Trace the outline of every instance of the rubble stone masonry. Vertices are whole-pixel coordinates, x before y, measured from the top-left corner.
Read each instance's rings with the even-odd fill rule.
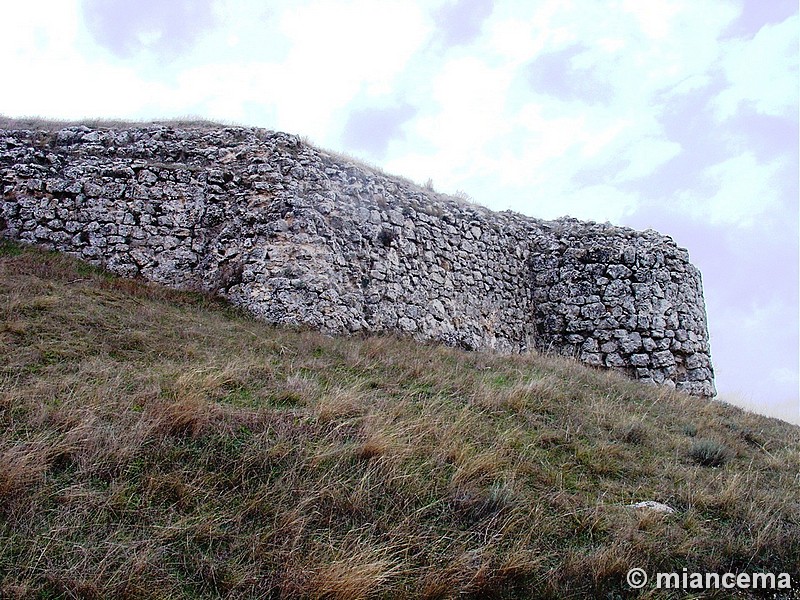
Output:
[[[412,183],[305,144],[296,136],[256,128],[140,126],[113,128],[66,127],[60,130],[0,130],[0,236],[68,253],[127,277],[140,277],[174,287],[214,292],[274,324],[303,324],[331,333],[397,331],[473,350],[520,352],[533,348],[573,355],[587,364],[618,369],[639,380],[674,386],[700,397],[715,394],[700,273],[671,238],[652,232],[566,219],[544,221],[509,212],[500,213],[418,187]]]

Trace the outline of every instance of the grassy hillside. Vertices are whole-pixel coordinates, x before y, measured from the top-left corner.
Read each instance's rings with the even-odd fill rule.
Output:
[[[0,255],[0,598],[503,598],[634,597],[624,578],[631,566],[649,571],[790,571],[796,576],[800,545],[800,427],[630,381],[562,359],[535,355],[510,357],[471,353],[389,337],[334,339],[312,332],[269,327],[206,297],[112,277],[69,258],[2,243]],[[643,500],[663,501],[677,510],[668,516],[625,506]],[[671,597],[650,589],[640,597]]]

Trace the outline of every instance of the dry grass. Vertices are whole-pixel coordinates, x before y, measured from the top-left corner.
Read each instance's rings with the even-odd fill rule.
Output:
[[[730,407],[642,385],[556,357],[479,355],[390,337],[335,339],[312,332],[269,327],[207,297],[110,277],[66,257],[5,244],[0,247],[0,584],[0,597],[83,598],[497,598],[630,597],[624,574],[633,565],[649,570],[795,571],[800,550],[800,428]],[[677,510],[669,517],[625,507],[640,500],[661,500]],[[711,460],[722,447],[725,460]]]
[[[151,121],[122,120],[118,119],[100,119],[94,118],[71,121],[45,118],[35,116],[15,117],[8,117],[0,114],[0,129],[7,129],[36,130],[54,132],[69,126],[86,126],[92,128],[104,128],[115,129],[159,125],[187,129],[192,128],[209,129],[236,126],[236,124],[210,121],[201,117],[189,115],[171,119]]]

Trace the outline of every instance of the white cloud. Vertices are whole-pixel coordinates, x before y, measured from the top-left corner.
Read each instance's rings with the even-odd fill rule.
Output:
[[[492,15],[484,25],[485,34],[478,53],[484,55],[488,52],[509,65],[516,66],[526,63],[545,47],[548,39],[556,36],[552,21],[559,8],[560,0],[546,0],[541,2],[519,3],[497,3]]]
[[[48,55],[52,56],[61,51],[70,49],[79,25],[78,7],[77,0],[41,0],[26,2],[6,2],[3,6],[3,34],[0,38],[0,60],[11,65],[16,61],[25,61],[35,56]]]
[[[681,3],[668,0],[649,0],[645,3],[638,0],[623,0],[622,9],[626,12],[632,13],[636,18],[643,32],[649,37],[657,39],[664,39],[670,34],[672,27],[672,19],[682,9]]]
[[[627,0],[623,2],[582,2],[578,5],[562,4],[563,9],[554,14],[550,27],[557,29],[563,27],[571,32],[570,43],[580,44],[589,50],[584,57],[617,92],[619,101],[636,105],[651,101],[651,95],[661,90],[665,90],[690,77],[705,73],[719,57],[718,37],[740,12],[735,5],[725,2],[683,2],[676,0],[650,0],[646,2]]]
[[[720,306],[710,314],[712,356],[715,360],[715,372],[721,399],[763,414],[770,414],[789,421],[800,424],[800,399],[798,395],[800,384],[797,361],[798,338],[797,321],[797,306],[787,302],[777,288],[772,297],[761,301],[734,305]],[[776,351],[783,352],[783,363],[776,359]]]
[[[587,119],[585,115],[578,114],[547,118],[543,113],[543,103],[531,103],[520,110],[515,119],[520,138],[517,150],[507,150],[501,154],[497,170],[502,182],[520,186],[528,182],[532,188],[547,182],[553,174],[544,167],[551,161],[562,159],[570,152],[577,153],[586,142]]]
[[[0,38],[0,64],[5,82],[14,83],[7,86],[0,103],[0,112],[14,116],[37,116],[72,119],[108,116],[138,116],[148,104],[157,110],[156,101],[169,91],[162,85],[139,80],[134,68],[122,64],[106,62],[103,57],[88,57],[83,53],[90,44],[84,37],[77,2],[57,2],[15,3],[3,8],[7,31]]]
[[[486,45],[492,48],[496,54],[508,62],[519,63],[523,62],[536,54],[544,46],[544,36],[536,31],[529,21],[512,18],[501,20],[492,18],[487,26]]]
[[[406,67],[410,59],[430,34],[433,25],[418,6],[410,2],[388,1],[379,4],[365,0],[307,5],[284,12],[281,21],[282,30],[291,41],[291,48],[280,70],[283,77],[270,83],[281,88],[278,98],[279,126],[305,132],[319,139],[327,139],[335,126],[336,112],[344,107],[361,91],[372,97],[390,93],[395,79]]]
[[[513,74],[503,67],[493,67],[477,57],[466,57],[448,61],[437,75],[432,87],[432,101],[436,102],[435,122],[431,128],[423,127],[419,132],[437,144],[444,143],[450,156],[466,160],[476,156],[475,151],[493,138],[508,133],[509,126],[505,121],[504,107],[506,95]]]
[[[626,151],[624,157],[628,162],[628,166],[618,173],[614,178],[614,183],[622,183],[639,179],[652,174],[656,169],[676,156],[681,152],[682,148],[680,144],[655,137],[644,137],[629,146]]]
[[[581,214],[582,218],[602,222],[608,221],[617,223],[621,222],[626,215],[631,213],[638,206],[640,199],[636,193],[625,192],[614,186],[601,184],[583,187],[570,192],[562,193],[564,203]]]
[[[499,4],[484,25],[484,34],[469,47],[452,56],[418,55],[425,63],[424,75],[417,88],[432,90],[415,119],[407,124],[411,135],[387,157],[386,166],[422,181],[431,176],[440,187],[470,191],[479,201],[502,209],[511,206],[537,216],[551,212],[552,199],[538,191],[557,194],[560,214],[612,220],[634,209],[638,195],[627,192],[612,193],[611,187],[646,178],[681,151],[681,145],[665,137],[659,121],[661,105],[669,101],[670,94],[684,94],[706,86],[719,52],[718,37],[739,12],[728,3],[650,2],[585,2],[579,5],[555,1],[526,4]],[[596,95],[588,86],[586,102],[581,97],[583,85],[570,95],[548,95],[548,89],[534,89],[528,82],[527,69],[539,57],[572,49],[566,68],[576,69],[570,77],[590,78],[603,86]],[[587,168],[602,176],[604,167],[611,165],[602,181],[593,182],[592,192],[601,194],[605,202],[590,202],[588,192],[577,193],[574,177]],[[479,183],[480,174],[493,179],[493,186]],[[519,191],[497,194],[498,184]]]
[[[724,120],[735,115],[742,104],[750,105],[760,114],[797,118],[798,90],[800,83],[798,79],[798,30],[800,20],[796,14],[781,23],[765,25],[751,40],[736,40],[731,42],[722,64],[730,86],[720,94],[715,101],[718,119]]]
[[[482,173],[489,177],[497,165],[496,157],[492,156],[493,148],[513,132],[514,124],[508,120],[505,108],[507,92],[514,73],[504,65],[496,66],[477,56],[465,56],[440,63],[429,80],[416,83],[418,89],[425,89],[427,93],[424,99],[417,95],[423,106],[419,116],[407,125],[407,142],[399,146],[400,150],[386,160],[386,168],[402,173],[418,181],[433,177],[440,186],[451,189],[461,186],[462,178]]]
[[[631,118],[615,118],[606,124],[602,118],[595,121],[590,117],[588,125],[582,139],[582,155],[587,158],[595,158],[605,150],[609,149],[615,141],[617,141],[623,133],[641,123],[635,123]]]
[[[693,215],[697,220],[706,220],[715,225],[728,225],[736,227],[749,227],[762,215],[779,207],[781,203],[781,190],[775,175],[781,169],[781,161],[775,161],[762,165],[751,152],[746,152],[705,169],[702,175],[703,188],[684,191],[679,195],[678,203],[681,210]]]

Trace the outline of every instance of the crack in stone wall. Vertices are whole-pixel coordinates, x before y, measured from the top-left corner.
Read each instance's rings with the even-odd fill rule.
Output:
[[[523,351],[533,348],[571,354],[588,364],[616,369],[642,381],[675,386],[699,397],[715,394],[700,273],[672,239],[661,234],[568,219],[545,221],[509,212],[496,212],[421,188],[415,184],[307,145],[294,135],[247,128],[183,129],[159,125],[100,130],[75,125],[58,131],[0,130],[0,235],[66,252],[127,277],[141,277],[177,288],[196,289],[217,293],[272,324],[304,324],[331,333],[400,331],[422,340],[437,340],[472,350]]]

